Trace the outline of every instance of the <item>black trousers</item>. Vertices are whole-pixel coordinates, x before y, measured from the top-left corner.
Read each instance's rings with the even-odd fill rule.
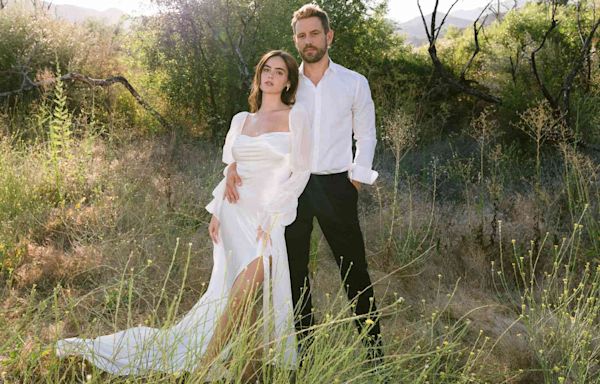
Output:
[[[379,319],[367,266],[363,237],[359,224],[357,208],[358,192],[348,178],[347,172],[328,175],[311,175],[305,190],[299,198],[296,220],[286,228],[285,235],[290,271],[292,294],[295,310],[295,326],[301,339],[306,336],[306,329],[312,326],[314,322],[308,272],[311,233],[313,226],[313,218],[316,217],[326,239],[331,248],[340,271],[341,278],[345,281],[346,292],[349,300],[356,300],[355,314],[360,315],[369,314],[355,323],[361,332],[368,318],[374,322],[369,330],[369,337],[366,342],[375,347],[375,355],[382,355]]]

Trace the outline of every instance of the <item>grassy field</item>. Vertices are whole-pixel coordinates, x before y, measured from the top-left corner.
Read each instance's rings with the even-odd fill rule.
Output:
[[[362,189],[359,205],[370,270],[381,312],[386,354],[385,363],[375,369],[369,362],[354,327],[350,308],[338,283],[338,271],[323,236],[316,230],[313,239],[312,277],[318,321],[306,364],[296,373],[296,383],[536,383],[600,383],[599,260],[600,241],[598,160],[563,143],[540,153],[539,162],[487,137],[481,121],[473,123],[469,131],[450,140],[416,147],[408,133],[413,123],[400,113],[389,121],[375,162],[382,175],[374,186]],[[93,337],[140,324],[157,327],[170,326],[195,303],[209,280],[212,263],[211,244],[206,230],[209,218],[203,208],[221,175],[219,147],[193,139],[182,139],[173,151],[167,139],[138,137],[116,138],[96,130],[74,136],[68,119],[55,116],[49,141],[25,143],[3,136],[0,143],[0,370],[3,383],[111,382],[180,383],[183,376],[162,374],[149,377],[110,377],[78,358],[56,359],[52,344],[59,338],[75,336]],[[236,340],[231,366],[234,375],[230,382],[240,382],[240,372],[252,351],[247,338],[256,332],[247,327]],[[262,355],[260,375],[264,383],[289,383],[289,372],[270,364],[274,356]],[[186,382],[203,382],[206,371],[184,375]]]

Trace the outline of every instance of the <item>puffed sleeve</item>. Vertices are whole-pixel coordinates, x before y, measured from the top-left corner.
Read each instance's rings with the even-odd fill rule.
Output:
[[[312,147],[312,136],[310,120],[305,108],[300,104],[296,103],[290,112],[290,131],[291,135],[290,166],[291,173],[289,178],[279,186],[273,198],[266,206],[266,210],[262,215],[260,222],[263,229],[268,231],[274,225],[286,226],[290,224],[295,220],[299,197],[305,188],[310,176],[311,157]]]
[[[230,126],[230,128],[226,136],[223,148],[222,160],[226,165],[225,169],[223,173],[226,175],[226,168],[235,161],[232,150],[235,139],[240,134],[243,127],[243,123],[248,112],[240,112],[233,117]],[[224,177],[212,192],[213,200],[205,207],[207,211],[216,216],[220,221],[220,212],[224,197],[226,181],[226,177]]]

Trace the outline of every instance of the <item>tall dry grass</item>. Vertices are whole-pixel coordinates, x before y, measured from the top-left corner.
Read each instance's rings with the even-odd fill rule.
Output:
[[[317,322],[304,366],[295,374],[297,383],[397,383],[552,383],[556,382],[589,383],[598,381],[598,202],[598,166],[593,157],[563,142],[554,152],[540,151],[540,174],[534,167],[526,184],[510,178],[522,160],[507,143],[485,139],[493,112],[480,116],[475,122],[472,146],[477,149],[470,157],[459,152],[459,142],[446,157],[442,146],[412,148],[404,130],[414,123],[409,115],[401,114],[389,121],[388,152],[378,159],[382,172],[377,185],[360,194],[360,209],[371,275],[381,313],[386,356],[383,365],[373,366],[354,326],[351,304],[346,301],[336,266],[320,231],[314,231],[312,275]],[[77,358],[58,360],[52,353],[55,340],[72,336],[93,337],[139,324],[166,328],[188,311],[204,291],[212,266],[210,242],[206,232],[208,216],[203,208],[221,175],[218,150],[205,142],[183,142],[166,174],[167,144],[160,138],[134,138],[112,142],[101,135],[77,136],[58,154],[48,142],[22,143],[4,136],[0,142],[0,246],[2,285],[0,292],[0,370],[4,382],[202,382],[208,373],[156,374],[151,377],[111,377]],[[253,353],[255,331],[250,325],[237,334],[231,360],[232,382],[239,382],[244,365]],[[267,348],[259,366],[262,382],[289,383],[290,373],[273,363]]]

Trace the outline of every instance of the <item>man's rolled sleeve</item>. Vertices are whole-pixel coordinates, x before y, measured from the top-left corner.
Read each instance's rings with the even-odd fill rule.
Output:
[[[375,116],[375,110],[367,79],[360,74],[352,108],[353,118],[353,131],[356,142],[356,151],[353,163],[350,172],[350,178],[365,184],[373,184],[379,174],[372,169],[372,165],[377,141],[376,137]]]
[[[353,180],[358,181],[364,184],[368,184],[370,185],[374,183],[378,176],[378,172],[368,168],[362,167],[356,164],[353,164],[349,174],[349,178]]]

